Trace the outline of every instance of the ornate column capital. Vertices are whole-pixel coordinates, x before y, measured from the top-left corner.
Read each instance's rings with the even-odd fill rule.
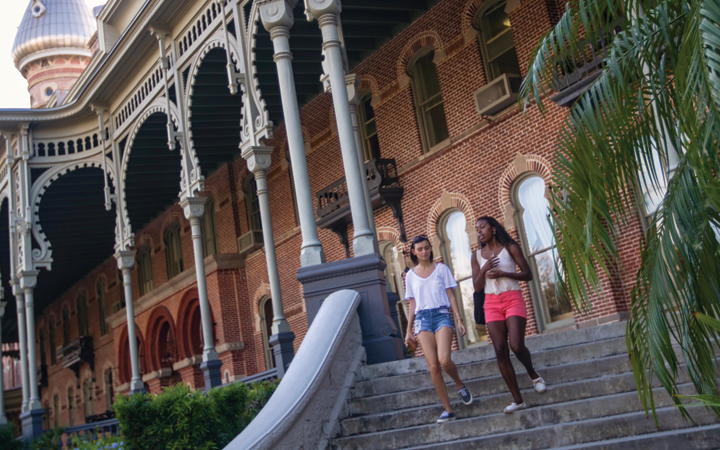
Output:
[[[308,21],[319,20],[321,16],[329,14],[338,15],[342,12],[342,6],[340,0],[304,0],[305,6],[305,13]]]
[[[273,147],[263,146],[250,146],[242,151],[242,156],[247,162],[249,171],[255,174],[259,172],[267,172],[271,165],[271,155],[273,151]]]
[[[40,272],[36,270],[30,271],[22,271],[19,279],[20,283],[22,289],[31,289],[36,287],[37,283],[37,278]]]
[[[121,270],[126,269],[133,270],[135,263],[135,257],[137,252],[134,250],[122,250],[116,252],[114,256],[118,262],[118,268]]]
[[[288,29],[292,27],[294,23],[294,18],[293,9],[298,0],[263,0],[257,2],[260,10],[260,15],[264,28],[271,33],[275,28],[279,27]]]
[[[207,198],[205,197],[191,196],[193,197],[183,197],[179,203],[183,210],[186,218],[190,220],[195,219],[201,219],[204,215]]]

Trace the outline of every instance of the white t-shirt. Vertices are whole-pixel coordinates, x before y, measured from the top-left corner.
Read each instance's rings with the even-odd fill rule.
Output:
[[[417,275],[414,270],[410,270],[407,274],[406,281],[405,300],[415,299],[415,312],[428,309],[432,309],[451,306],[446,290],[449,288],[455,288],[457,284],[448,266],[439,262],[430,276],[423,278]]]

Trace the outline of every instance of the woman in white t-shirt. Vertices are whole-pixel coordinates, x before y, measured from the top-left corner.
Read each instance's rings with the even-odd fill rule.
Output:
[[[442,263],[434,264],[431,244],[427,236],[419,236],[413,239],[411,247],[411,258],[416,267],[407,272],[405,297],[409,304],[408,326],[406,334],[406,345],[413,345],[413,328],[422,348],[437,393],[445,409],[437,422],[444,423],[455,419],[449,398],[446,384],[442,376],[441,367],[454,381],[464,405],[472,404],[473,397],[460,378],[456,366],[451,357],[451,348],[454,331],[454,327],[450,310],[455,314],[459,330],[462,336],[466,332],[453,291],[457,284],[449,268]]]

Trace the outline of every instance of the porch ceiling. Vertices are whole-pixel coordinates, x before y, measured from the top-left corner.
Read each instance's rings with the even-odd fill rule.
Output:
[[[352,69],[413,22],[435,4],[438,0],[344,0],[341,18],[349,65]],[[290,31],[290,46],[293,53],[293,66],[299,106],[302,107],[324,91],[319,79],[322,73],[321,56],[322,37],[317,22],[309,22],[305,19],[303,2],[298,2],[294,11],[295,23]],[[257,74],[263,98],[267,106],[271,120],[277,125],[283,122],[283,118],[278,79],[273,60],[273,47],[269,34],[260,24],[255,47]]]

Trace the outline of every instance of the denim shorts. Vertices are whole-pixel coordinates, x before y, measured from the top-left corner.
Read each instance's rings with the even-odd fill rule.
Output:
[[[443,327],[448,327],[453,330],[455,329],[451,314],[448,307],[442,307],[440,308],[421,310],[416,313],[415,321],[414,323],[415,335],[422,331],[430,331],[435,333]]]

